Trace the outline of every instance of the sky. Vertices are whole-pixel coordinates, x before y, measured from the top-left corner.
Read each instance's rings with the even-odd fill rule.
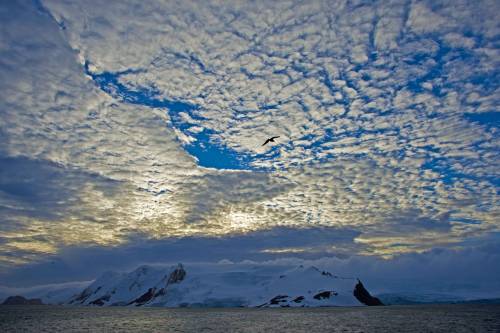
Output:
[[[0,2],[0,258],[0,285],[15,287],[88,280],[109,269],[121,270],[152,262],[187,262],[316,263],[339,273],[356,274],[382,286],[392,281],[424,285],[423,289],[474,290],[500,294],[500,47],[499,1],[347,1],[81,1],[27,0]],[[261,145],[270,136],[279,136],[275,143]]]

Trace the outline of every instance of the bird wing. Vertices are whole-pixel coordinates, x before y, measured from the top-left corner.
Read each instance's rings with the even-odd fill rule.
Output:
[[[279,138],[281,136],[275,136],[270,139],[272,140],[276,138]]]
[[[269,141],[270,143],[270,139],[267,139],[262,146],[266,145]]]

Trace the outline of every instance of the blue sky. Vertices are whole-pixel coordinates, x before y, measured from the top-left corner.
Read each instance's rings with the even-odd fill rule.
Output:
[[[456,268],[499,264],[499,101],[499,44],[498,3],[494,1],[372,1],[244,2],[239,3],[128,1],[10,1],[0,5],[0,84],[0,284],[15,286],[89,279],[105,269],[126,269],[145,262],[276,260],[321,261],[349,272],[369,266],[368,278],[382,281],[386,275],[407,276],[409,266],[426,273],[428,262],[439,262],[443,274],[425,277],[436,286],[441,278],[476,281],[473,288],[491,288],[500,293],[498,270],[477,271],[474,276],[458,273]],[[267,137],[280,135],[274,144],[262,145]],[[130,260],[120,260],[126,252]]]

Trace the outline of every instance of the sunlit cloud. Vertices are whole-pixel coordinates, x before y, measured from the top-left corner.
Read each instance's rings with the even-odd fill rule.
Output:
[[[248,248],[248,253],[332,255],[348,253],[391,258],[400,254],[423,253],[437,247],[456,248],[499,231],[499,149],[498,114],[499,98],[498,2],[440,1],[354,3],[350,1],[278,2],[142,2],[131,10],[129,1],[88,2],[47,0],[34,4],[3,3],[0,49],[0,215],[5,223],[0,226],[0,250],[11,255],[0,255],[4,268],[60,254],[66,246],[124,246],[138,239],[159,241],[189,237],[230,237],[274,230],[320,228],[356,232],[320,245],[306,244]],[[262,146],[264,139],[279,134],[278,143]]]

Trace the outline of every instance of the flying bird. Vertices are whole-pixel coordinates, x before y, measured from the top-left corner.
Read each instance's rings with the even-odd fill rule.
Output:
[[[275,142],[274,139],[281,137],[279,136],[274,136],[272,137],[267,139],[262,146],[263,146],[270,142]]]

